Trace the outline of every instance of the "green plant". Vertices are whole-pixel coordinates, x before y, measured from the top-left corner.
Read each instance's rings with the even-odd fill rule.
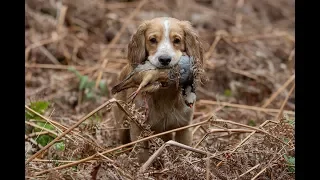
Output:
[[[30,104],[30,108],[40,114],[43,115],[48,108],[50,104],[48,103],[50,102],[44,101],[37,101],[35,102],[31,102]],[[26,119],[43,119],[32,112],[28,111],[26,111],[25,116],[26,114]]]
[[[230,89],[226,89],[224,92],[224,95],[228,97],[231,97],[232,95],[232,91]]]
[[[284,118],[285,116],[285,122],[290,124],[294,126],[295,124],[295,119],[294,118],[290,118],[287,113],[286,115],[285,113]]]
[[[291,156],[284,155],[284,157],[286,161],[288,167],[288,171],[291,172],[293,172],[294,174],[295,170],[295,157],[291,157]]]
[[[256,126],[256,122],[253,120],[249,120],[248,123],[249,126]]]
[[[94,100],[99,96],[107,96],[109,92],[106,84],[105,81],[100,81],[98,91],[95,90],[95,81],[91,80],[88,76],[80,74],[74,67],[70,67],[69,70],[70,71],[74,73],[75,73],[79,80],[79,90],[83,92],[84,92],[85,98],[85,99],[90,100]]]
[[[25,115],[27,121],[34,120],[35,124],[42,128],[34,127],[31,130],[31,132],[36,133],[34,132],[39,132],[43,131],[43,129],[54,131],[56,130],[55,127],[50,124],[46,121],[44,121],[41,117],[30,111],[26,110]],[[36,112],[42,115],[46,112],[49,107],[50,103],[46,101],[38,101],[34,102],[31,102],[30,104],[30,108]],[[35,141],[42,146],[44,146],[51,142],[56,136],[51,134],[41,134],[43,135],[36,136]],[[31,127],[29,126],[28,126],[29,128]],[[64,142],[59,142],[62,143]]]

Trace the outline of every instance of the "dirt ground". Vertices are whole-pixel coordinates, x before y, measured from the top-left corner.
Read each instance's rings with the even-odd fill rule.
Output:
[[[295,50],[295,1],[290,0],[132,0],[28,0],[25,4],[25,64],[26,70],[25,93],[26,113],[31,113],[29,107],[47,118],[26,118],[26,134],[25,141],[26,159],[33,158],[26,166],[26,179],[287,179],[295,179],[294,157],[295,153],[294,121],[295,117]],[[53,139],[112,98],[110,91],[115,84],[117,76],[126,63],[127,45],[131,36],[142,21],[161,16],[168,16],[190,21],[198,32],[205,46],[205,71],[208,81],[197,89],[196,110],[192,124],[201,123],[193,128],[193,149],[185,149],[179,146],[168,145],[142,173],[136,158],[137,144],[122,148],[116,140],[116,130],[110,108],[115,102],[109,103],[62,138],[59,142],[63,144],[62,151],[56,143],[34,159],[33,155]],[[150,154],[154,154],[164,143],[157,137],[150,140],[152,146]],[[143,117],[132,105],[120,104],[129,107],[131,119],[138,121]],[[37,111],[34,102],[49,102],[49,107],[42,112]],[[39,138],[52,136],[43,144],[39,143]],[[51,129],[40,123],[52,124]]]

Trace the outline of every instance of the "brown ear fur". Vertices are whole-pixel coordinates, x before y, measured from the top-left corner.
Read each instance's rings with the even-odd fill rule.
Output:
[[[182,21],[181,24],[183,27],[185,34],[185,38],[186,54],[187,52],[188,56],[192,56],[195,60],[196,71],[195,74],[196,80],[202,82],[200,81],[204,80],[203,72],[204,54],[203,45],[198,35],[198,34],[192,26],[190,22],[188,21]]]
[[[135,34],[134,33],[128,45],[128,53],[127,57],[131,66],[135,67],[138,64],[145,61],[147,55],[146,53],[145,36],[145,32],[148,26],[149,22],[150,21],[145,21],[139,26]]]

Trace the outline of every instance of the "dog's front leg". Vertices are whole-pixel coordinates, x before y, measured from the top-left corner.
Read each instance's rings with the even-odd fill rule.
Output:
[[[175,136],[175,140],[180,143],[190,146],[191,146],[192,142],[192,132],[190,128],[186,129],[180,131],[177,131]]]
[[[149,157],[149,145],[148,141],[144,141],[140,143],[136,145],[138,145],[137,152],[137,156],[139,163],[143,163],[147,161]],[[142,131],[141,130],[136,124],[132,122],[131,125],[130,132],[131,140],[134,141],[138,140],[138,138],[141,134]]]

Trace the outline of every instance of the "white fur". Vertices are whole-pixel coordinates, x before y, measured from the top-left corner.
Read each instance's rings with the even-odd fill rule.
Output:
[[[175,52],[170,39],[170,26],[168,18],[163,21],[164,34],[163,39],[159,42],[158,46],[157,51],[154,55],[150,55],[148,58],[149,61],[154,65],[159,68],[163,68],[164,66],[159,62],[158,58],[163,55],[167,55],[171,57],[172,59],[168,66],[165,67],[171,67],[177,64],[179,60],[179,59]]]
[[[186,102],[190,104],[190,103],[194,104],[196,100],[196,94],[192,92],[191,91],[192,87],[190,86],[189,86],[185,89],[185,93],[184,98]]]

